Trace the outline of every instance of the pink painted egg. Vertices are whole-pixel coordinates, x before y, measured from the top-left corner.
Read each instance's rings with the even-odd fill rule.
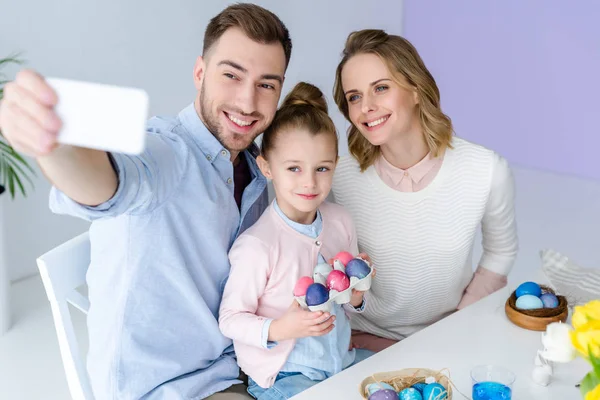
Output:
[[[340,252],[334,257],[334,260],[339,260],[345,267],[347,263],[354,258],[354,256],[348,252],[344,251]]]
[[[297,282],[294,288],[293,294],[298,297],[305,296],[307,290],[310,285],[314,283],[314,280],[310,277],[306,276],[302,276]]]
[[[350,285],[350,280],[347,275],[343,272],[338,270],[333,270],[328,276],[327,281],[327,285],[330,290],[335,290],[341,292],[347,289]]]

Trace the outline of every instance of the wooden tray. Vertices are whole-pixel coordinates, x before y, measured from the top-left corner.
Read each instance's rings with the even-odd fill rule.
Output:
[[[551,323],[556,322],[566,322],[568,315],[568,304],[565,296],[557,296],[559,303],[557,307],[549,309],[521,310],[516,308],[516,292],[513,292],[507,300],[505,304],[505,312],[509,320],[516,325],[525,329],[536,331],[545,331],[547,326]],[[544,293],[549,293],[556,294],[549,286],[540,285]]]

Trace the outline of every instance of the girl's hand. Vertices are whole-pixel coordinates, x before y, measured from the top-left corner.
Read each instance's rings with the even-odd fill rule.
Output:
[[[269,341],[279,341],[314,336],[321,336],[325,335],[333,330],[334,326],[335,317],[329,313],[320,311],[316,312],[312,312],[301,308],[297,301],[294,300],[292,304],[284,315],[280,318],[273,321],[269,328]]]

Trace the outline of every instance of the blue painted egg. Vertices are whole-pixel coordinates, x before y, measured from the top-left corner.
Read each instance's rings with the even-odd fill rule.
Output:
[[[558,297],[551,293],[543,293],[540,298],[543,304],[544,309],[545,308],[554,308],[558,306],[559,302]]]
[[[327,288],[323,285],[318,283],[314,283],[307,288],[305,300],[308,306],[316,306],[324,303],[328,301],[329,297],[329,292]]]
[[[542,292],[540,287],[537,283],[533,282],[525,282],[516,288],[516,297],[518,298],[524,295],[532,295],[538,297],[540,297]]]
[[[416,389],[411,387],[403,390],[398,394],[399,400],[423,400],[423,397],[421,393]]]
[[[383,389],[385,390],[378,390],[368,397],[368,400],[398,400],[398,395],[395,390]]]
[[[370,268],[366,262],[358,258],[354,258],[347,263],[345,273],[350,277],[355,277],[359,279],[363,279],[371,272]]]
[[[417,383],[412,385],[412,388],[414,388],[418,390],[422,395],[423,391],[423,390],[427,385],[428,384],[420,382],[422,383]]]
[[[386,389],[391,390],[395,390],[392,386],[388,384],[383,382],[380,383],[376,382],[378,383],[373,383],[368,385],[366,388],[369,394],[370,395],[379,390],[384,390]]]
[[[543,304],[540,298],[529,294],[525,294],[516,299],[516,309],[527,310],[538,309],[543,308]]]
[[[447,392],[445,388],[441,384],[437,383],[430,383],[424,387],[423,392],[423,400],[442,400],[447,399]]]

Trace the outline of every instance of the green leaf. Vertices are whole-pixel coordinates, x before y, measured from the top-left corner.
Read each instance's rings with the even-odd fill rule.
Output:
[[[583,397],[585,397],[586,393],[587,393],[592,390],[598,385],[600,384],[600,379],[595,373],[591,372],[585,376],[585,377],[583,381],[581,382],[580,391]]]
[[[23,183],[26,179],[32,187],[34,186],[31,177],[36,175],[35,171],[28,162],[9,145],[5,140],[0,130],[0,185],[3,185],[14,199],[16,193],[20,192],[24,196],[26,196],[25,186]],[[0,99],[2,99],[4,92],[4,86],[8,81],[6,76],[2,73],[2,69],[10,64],[14,64],[21,65],[23,61],[18,53],[4,58],[0,58]]]
[[[592,350],[591,345],[588,345],[588,348],[589,360],[593,367],[593,371],[598,379],[600,379],[600,358],[599,358],[595,356],[593,351]]]
[[[17,174],[13,174],[14,179],[18,186],[20,190],[22,195],[25,196],[26,196],[26,193],[23,185],[21,181],[21,180]]]
[[[33,187],[33,182],[28,173],[23,170],[15,161],[9,158],[8,157],[7,162],[9,167],[12,171],[14,173],[17,175],[21,174],[20,175],[28,180],[31,186],[32,185]],[[32,174],[35,175],[35,173]]]

